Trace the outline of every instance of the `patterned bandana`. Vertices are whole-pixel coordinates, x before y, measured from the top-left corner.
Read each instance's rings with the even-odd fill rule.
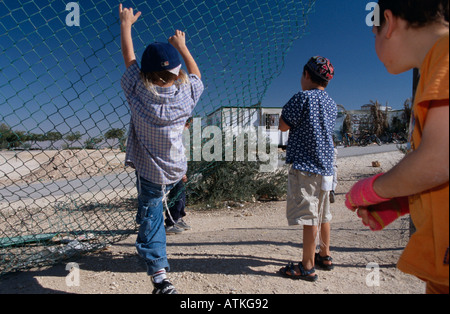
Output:
[[[328,82],[332,80],[334,76],[334,68],[330,61],[326,58],[320,56],[316,56],[311,58],[308,62],[306,66],[314,73],[320,78]]]

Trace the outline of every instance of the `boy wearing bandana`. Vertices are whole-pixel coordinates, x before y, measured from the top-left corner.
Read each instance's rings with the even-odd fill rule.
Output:
[[[325,90],[334,75],[334,68],[329,60],[319,56],[310,59],[304,68],[301,80],[302,92],[298,93],[284,106],[280,120],[280,128],[282,132],[290,131],[286,158],[286,163],[291,165],[288,178],[287,216],[289,225],[303,225],[303,260],[297,264],[291,263],[279,270],[282,276],[290,278],[316,282],[315,266],[319,266],[323,269],[330,271],[333,267],[330,252],[330,222],[331,218],[329,192],[332,188],[334,150],[333,136],[337,113],[337,105]],[[316,240],[319,236],[320,240],[320,251],[316,254]]]

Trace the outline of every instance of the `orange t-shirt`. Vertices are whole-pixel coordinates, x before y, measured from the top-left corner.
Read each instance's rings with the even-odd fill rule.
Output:
[[[410,213],[416,229],[398,263],[398,268],[404,272],[412,274],[425,281],[449,286],[449,183],[410,197]],[[446,101],[448,107],[449,93],[449,33],[439,39],[427,55],[420,70],[421,75],[414,102],[410,129],[411,145],[413,150],[419,147],[429,108],[432,101]]]

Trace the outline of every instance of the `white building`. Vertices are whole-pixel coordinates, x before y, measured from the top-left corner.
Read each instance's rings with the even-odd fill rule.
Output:
[[[227,128],[231,128],[234,135],[238,134],[247,127],[252,127],[257,128],[261,126],[265,127],[267,131],[267,135],[271,140],[272,143],[277,143],[278,146],[282,147],[286,146],[288,142],[289,132],[282,132],[278,130],[280,117],[283,109],[279,107],[260,107],[256,106],[250,107],[241,107],[225,106],[216,110],[207,116],[203,126],[212,125],[219,126],[223,131]],[[362,120],[370,114],[370,107],[373,105],[363,105],[360,110],[349,110],[345,111],[344,106],[339,105],[334,135],[336,139],[342,140],[342,134],[343,124],[347,114],[351,116],[353,131],[355,134],[359,134],[359,125]],[[394,110],[390,107],[382,106],[380,109],[387,112],[390,124],[394,117],[399,117],[403,114],[403,110]]]
[[[361,105],[361,109],[362,111],[366,111],[370,112],[370,111],[373,106],[373,104],[367,104],[362,106]],[[388,106],[384,106],[380,105],[379,108],[382,112],[388,111],[388,112],[393,110],[392,107]]]
[[[279,120],[281,116],[282,108],[270,107],[239,107],[225,106],[218,109],[207,116],[205,125],[215,125],[219,127],[223,130],[227,129],[231,129],[234,135],[239,134],[244,129],[250,127],[256,128],[261,127],[265,127],[267,134],[271,141],[271,143],[275,143],[279,146],[286,146],[288,139],[288,132],[282,132],[278,130],[279,124]]]

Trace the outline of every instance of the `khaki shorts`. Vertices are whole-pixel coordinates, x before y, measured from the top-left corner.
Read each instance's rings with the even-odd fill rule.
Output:
[[[331,221],[332,217],[330,209],[329,192],[321,190],[322,182],[322,176],[315,174],[301,171],[291,168],[289,172],[288,181],[287,212],[286,212],[289,225],[298,225],[317,226],[321,223],[327,223]]]

